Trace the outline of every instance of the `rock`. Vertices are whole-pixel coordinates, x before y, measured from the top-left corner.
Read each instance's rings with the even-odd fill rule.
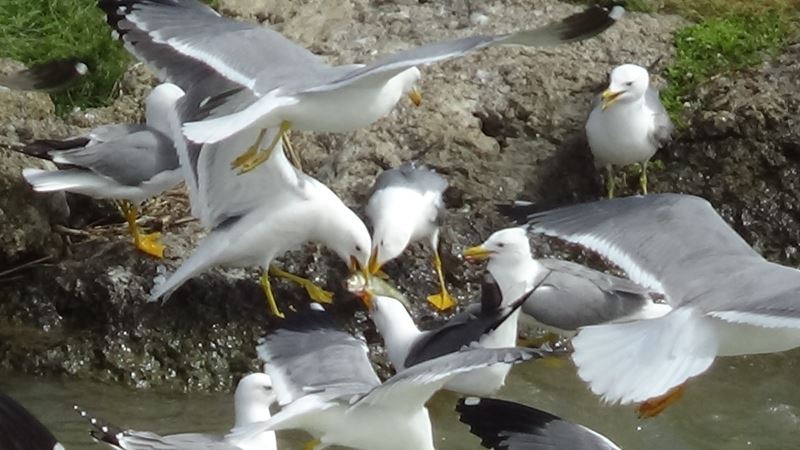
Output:
[[[619,25],[591,41],[548,49],[497,48],[422,69],[423,104],[417,109],[404,101],[388,116],[367,129],[343,134],[294,133],[292,138],[310,173],[339,193],[358,212],[369,187],[380,170],[417,158],[441,171],[450,181],[441,249],[450,288],[463,304],[476,297],[479,267],[465,266],[458,255],[465,246],[477,244],[508,222],[496,214],[493,204],[521,197],[545,204],[594,200],[603,194],[582,134],[592,95],[601,88],[611,67],[626,61],[646,65],[663,55],[667,64],[673,52],[671,33],[684,22],[678,17],[629,13]],[[187,282],[164,306],[145,303],[154,279],[177,268],[203,234],[196,223],[184,221],[189,212],[183,193],[173,192],[148,204],[146,226],[164,232],[169,259],[157,262],[134,251],[121,223],[91,229],[91,238],[75,237],[68,254],[49,265],[33,268],[3,286],[0,312],[0,367],[34,373],[64,373],[146,387],[161,385],[188,390],[227,389],[240,374],[258,368],[253,344],[270,324],[255,271],[216,270]],[[800,99],[797,47],[767,66],[715,80],[701,89],[687,130],[679,131],[674,143],[657,155],[666,168],[650,173],[652,191],[696,193],[710,199],[749,241],[779,262],[796,263],[799,233],[796,165],[800,150],[796,113]],[[367,1],[221,0],[222,11],[252,21],[265,22],[333,63],[365,62],[383,53],[449,37],[533,27],[580,10],[579,6],[557,2],[513,0],[484,7],[477,12],[491,18],[489,22],[471,20],[471,2],[385,2]],[[61,120],[48,113],[23,115],[20,105],[2,136],[4,146],[48,135],[58,137],[107,122],[139,120],[141,100],[154,81],[137,65],[125,77],[120,98],[107,108],[79,112]],[[340,291],[346,267],[324,249],[310,245],[279,260],[284,269],[310,276],[338,294],[332,309],[350,327],[366,336],[375,354],[380,354],[379,340],[356,300]],[[414,315],[425,327],[445,317],[428,309],[423,298],[437,288],[428,250],[413,248],[384,269],[414,302]],[[602,261],[546,239],[534,240],[537,255],[566,255],[602,268]],[[283,309],[306,307],[306,297],[300,288],[276,280],[276,294]],[[44,237],[41,244],[29,247],[31,256],[46,254],[55,245]]]

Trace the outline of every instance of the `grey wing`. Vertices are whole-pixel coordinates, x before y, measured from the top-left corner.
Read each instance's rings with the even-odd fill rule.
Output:
[[[281,329],[267,335],[257,347],[258,355],[265,363],[280,404],[286,405],[312,392],[321,392],[348,397],[362,394],[379,385],[380,381],[370,364],[366,345],[334,324],[327,313],[319,311],[307,311],[302,313],[289,315],[282,325]]]
[[[87,168],[98,174],[108,177],[121,184],[131,186],[136,186],[151,179],[160,173],[177,169],[179,165],[177,153],[172,140],[162,133],[152,128],[134,132],[116,139],[81,148],[63,151],[53,154],[54,162],[74,165]]]
[[[513,364],[542,357],[543,353],[539,350],[518,348],[470,348],[457,352],[448,354],[419,364],[401,371],[381,385],[376,387],[357,401],[352,407],[379,404],[386,408],[398,410],[410,409],[415,410],[422,406],[435,392],[439,390],[454,376],[498,364]]]
[[[700,280],[716,271],[721,261],[736,257],[757,261],[762,259],[716,212],[706,200],[694,196],[675,194],[655,194],[655,195],[628,197],[582,204],[526,215],[524,210],[531,209],[531,204],[512,207],[511,215],[518,217],[525,216],[532,231],[557,237],[595,251],[623,269],[632,281],[667,295],[671,303],[685,301],[686,285],[692,279]]]
[[[671,140],[672,133],[674,129],[674,126],[667,111],[660,100],[658,90],[650,86],[645,93],[645,105],[653,112],[654,118],[654,124],[653,129],[649,136],[650,141],[656,148],[660,148]]]
[[[147,131],[153,129],[144,124],[112,124],[102,126],[92,129],[87,136],[92,144],[102,143],[124,138],[134,133],[142,131]]]
[[[336,89],[344,85],[359,82],[369,83],[373,78],[387,78],[415,66],[424,65],[462,56],[472,51],[494,45],[521,45],[535,47],[556,45],[590,38],[600,33],[615,23],[622,14],[623,9],[618,6],[611,9],[599,7],[592,7],[559,21],[531,30],[527,30],[505,35],[493,36],[475,36],[428,44],[385,56],[330,83],[306,90],[306,92],[322,91]]]
[[[223,17],[210,8],[196,0],[170,0],[155,2],[144,0],[101,0],[98,5],[107,13],[107,20],[134,56],[155,68],[161,75],[162,80],[169,80],[187,92],[187,103],[194,105],[208,98],[236,88],[244,88],[261,95],[285,83],[297,83],[299,78],[313,78],[330,68],[315,55],[268,28]],[[304,71],[297,72],[297,67],[304,67]]]
[[[479,437],[486,448],[510,450],[621,450],[618,446],[604,436],[584,426],[566,421],[550,413],[518,403],[496,399],[470,397],[459,400],[456,410],[460,415],[460,421],[470,426],[470,432]]]
[[[414,161],[403,163],[400,167],[385,170],[378,176],[370,191],[370,197],[376,192],[391,187],[405,187],[423,192],[429,191],[442,193],[448,188],[448,181],[434,170],[425,165]]]
[[[541,261],[550,271],[539,286],[529,294],[522,308],[523,313],[528,314],[542,324],[564,330],[575,330],[581,327],[609,322],[634,314],[650,303],[650,298],[645,289],[627,280],[605,274],[576,264],[572,268],[563,261],[545,260]]]

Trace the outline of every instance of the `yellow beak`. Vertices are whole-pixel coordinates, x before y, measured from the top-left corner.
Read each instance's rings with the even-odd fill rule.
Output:
[[[359,271],[362,273],[366,280],[369,280],[370,274],[366,267],[361,267],[361,265],[356,257],[351,255],[350,260],[350,270],[352,274]]]
[[[479,261],[487,259],[491,256],[493,252],[487,249],[481,245],[466,248],[462,254],[466,261],[471,262]]]
[[[375,274],[380,271],[381,265],[377,262],[378,254],[378,248],[375,246],[369,260],[367,273],[371,274]]]
[[[601,106],[602,110],[606,110],[609,106],[613,104],[624,91],[615,92],[610,90],[611,89],[606,89],[601,95],[602,100],[602,104]]]
[[[411,89],[411,90],[408,94],[408,96],[411,101],[414,105],[418,107],[421,105],[422,101],[422,97],[421,93],[418,88],[415,87]]]

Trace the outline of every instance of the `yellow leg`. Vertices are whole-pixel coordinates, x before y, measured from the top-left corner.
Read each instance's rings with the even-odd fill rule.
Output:
[[[646,161],[641,164],[640,183],[640,187],[643,195],[647,195],[648,194],[647,187],[647,169],[648,161]]]
[[[231,168],[235,169],[241,166],[251,159],[255,157],[266,133],[268,129],[262,129],[259,134],[255,143],[249,147],[245,152],[241,154],[237,157],[231,162]]]
[[[434,265],[438,278],[441,290],[439,293],[428,296],[427,300],[438,310],[443,311],[453,308],[456,304],[456,302],[451,295],[447,291],[440,257],[436,248],[434,251]]]
[[[160,241],[161,234],[157,232],[148,234],[142,234],[136,222],[138,215],[138,209],[128,201],[122,201],[120,208],[126,219],[130,233],[133,239],[135,246],[141,251],[152,256],[159,258],[163,258],[165,247]]]
[[[283,122],[280,126],[279,131],[268,147],[263,150],[258,150],[262,139],[257,140],[255,147],[257,151],[250,157],[246,158],[239,165],[233,166],[239,168],[238,174],[241,175],[253,170],[263,163],[268,160],[278,142],[282,140],[284,135],[291,129],[291,124],[288,122]],[[261,130],[264,132],[267,130]]]
[[[270,266],[269,273],[272,275],[292,281],[296,283],[305,289],[311,299],[319,303],[325,303],[327,304],[332,303],[333,297],[333,293],[325,290],[321,288],[309,280],[285,271],[275,266]]]
[[[271,313],[275,316],[281,318],[285,318],[284,314],[279,310],[273,293],[272,291],[268,273],[264,272],[260,278],[260,282],[265,295],[267,299],[268,306]]]
[[[314,450],[320,443],[321,445],[321,441],[317,439],[313,439],[305,444],[303,448],[303,450]]]
[[[282,141],[289,158],[292,163],[298,170],[302,171],[302,161],[298,153],[294,149],[291,142],[288,129],[287,132],[283,134]]]
[[[606,165],[606,181],[607,195],[609,199],[614,198],[615,188],[615,176],[614,171],[612,165],[608,164],[610,165]]]
[[[638,409],[638,417],[641,419],[654,417],[664,411],[669,406],[678,401],[683,395],[685,391],[685,383],[669,390],[667,393],[661,396],[649,399],[640,405]]]

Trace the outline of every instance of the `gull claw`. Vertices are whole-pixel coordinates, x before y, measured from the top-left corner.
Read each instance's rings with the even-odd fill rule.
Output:
[[[166,248],[164,244],[160,242],[161,233],[157,232],[146,234],[140,234],[134,239],[136,247],[141,251],[156,258],[164,258],[164,252]]]
[[[428,296],[427,301],[435,308],[440,311],[446,311],[454,307],[457,303],[449,293],[443,290],[442,292]]]

